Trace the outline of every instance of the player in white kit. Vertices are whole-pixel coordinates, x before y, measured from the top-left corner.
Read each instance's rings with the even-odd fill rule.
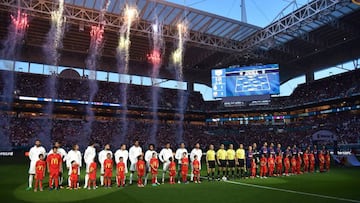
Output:
[[[201,144],[197,143],[196,142],[195,147],[191,152],[190,155],[191,165],[190,163],[191,167],[191,181],[193,181],[194,176],[193,171],[194,167],[193,169],[193,161],[195,160],[194,156],[197,155],[197,159],[200,163],[199,168],[201,172],[201,164],[202,150],[200,149],[200,145]]]
[[[29,155],[30,163],[29,172],[28,170],[29,175],[28,186],[27,190],[31,190],[32,189],[32,185],[34,177],[36,171],[35,167],[36,163],[39,159],[39,155],[42,154],[43,154],[45,158],[46,154],[46,152],[45,148],[41,146],[41,144],[40,140],[36,140],[35,142],[35,146],[33,146],[29,151]]]
[[[159,159],[163,164],[162,182],[163,185],[165,181],[165,175],[166,171],[168,171],[170,163],[169,158],[172,157],[173,159],[173,153],[171,148],[170,147],[170,143],[168,143],[164,146],[166,147],[162,149],[159,154]]]
[[[79,148],[78,144],[74,144],[72,150],[69,151],[67,155],[66,164],[66,166],[68,170],[68,185],[70,188],[71,184],[70,177],[72,169],[71,166],[72,166],[71,162],[74,161],[79,165],[78,170],[78,174],[80,177],[80,169],[82,165],[82,156],[80,150],[79,152]]]
[[[121,144],[120,149],[117,150],[114,155],[115,161],[117,165],[119,162],[119,158],[122,157],[123,157],[123,161],[125,165],[125,174],[128,173],[127,163],[128,161],[129,153],[126,149],[126,144]],[[126,175],[124,177],[124,182],[125,184]]]
[[[133,175],[136,170],[136,165],[138,158],[138,156],[142,155],[142,149],[139,145],[139,141],[137,139],[134,143],[134,144],[131,148],[130,146],[129,153],[130,167],[130,173],[131,171],[130,177],[129,184],[132,184]]]
[[[147,151],[146,150],[144,158],[146,162],[146,174],[144,182],[145,187],[146,186],[148,178],[148,177],[150,170],[150,161],[154,152],[157,154],[157,152],[153,149],[155,148],[154,144],[150,144]],[[156,178],[156,182],[157,184],[157,180]]]
[[[95,143],[91,142],[87,148],[84,153],[84,160],[86,164],[86,170],[85,181],[84,188],[86,188],[88,187],[89,171],[90,164],[94,161],[96,154]]]
[[[175,155],[175,159],[177,160],[178,166],[178,171],[177,175],[178,179],[178,183],[182,183],[180,182],[181,168],[181,160],[183,157],[184,151],[187,155],[188,153],[188,152],[186,148],[185,149],[185,145],[186,144],[182,143],[180,144],[180,148],[177,149]]]
[[[100,177],[100,182],[101,186],[104,186],[104,162],[106,158],[107,160],[107,156],[108,152],[111,156],[111,158],[113,158],[113,154],[111,150],[110,149],[110,144],[107,144],[105,145],[103,150],[99,152],[98,156],[98,160],[99,160],[101,166],[100,171],[101,176]]]

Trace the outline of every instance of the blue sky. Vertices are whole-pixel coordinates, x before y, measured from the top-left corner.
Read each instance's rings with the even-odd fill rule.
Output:
[[[245,0],[245,4],[247,15],[247,23],[261,27],[265,27],[275,20],[281,12],[285,15],[302,6],[309,2],[309,0],[297,0],[295,4],[288,6],[292,0]],[[241,21],[241,0],[166,0],[174,3],[191,7],[200,10]],[[315,73],[315,80],[344,72],[354,69],[351,63],[344,64],[345,69],[334,67],[321,71]],[[305,76],[301,76],[281,85],[280,90],[280,96],[287,96],[291,94],[294,88],[299,84],[305,82]],[[194,90],[201,91],[205,100],[212,100],[212,93],[211,88],[203,85],[195,85]]]
[[[247,11],[247,15],[248,23],[261,27],[265,27],[265,26],[270,24],[275,17],[289,4],[290,0],[245,0],[245,6]],[[241,0],[167,0],[167,1],[182,5],[188,6],[193,8],[215,14],[237,20],[241,20],[241,11],[240,4]],[[308,0],[297,0],[297,5],[301,6],[308,2]],[[287,13],[291,12],[293,7],[289,7],[286,11]]]

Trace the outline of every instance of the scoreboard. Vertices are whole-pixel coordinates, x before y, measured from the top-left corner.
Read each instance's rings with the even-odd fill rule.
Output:
[[[265,95],[280,94],[279,69],[278,64],[268,64],[266,65],[253,66],[241,67],[234,67],[223,69],[216,69],[212,70],[212,92],[214,98],[231,97],[251,96],[256,95]]]

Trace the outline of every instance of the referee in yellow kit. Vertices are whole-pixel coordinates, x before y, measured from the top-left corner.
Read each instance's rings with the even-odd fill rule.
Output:
[[[236,154],[234,149],[233,148],[233,144],[229,144],[229,147],[227,151],[226,152],[227,156],[228,170],[227,178],[230,178],[230,170],[231,172],[232,178],[235,179],[235,156]]]
[[[236,151],[236,158],[237,172],[237,176],[240,178],[244,177],[244,174],[246,171],[245,151],[243,147],[243,144],[240,144],[238,149]]]
[[[226,162],[227,153],[225,149],[224,144],[222,144],[221,143],[220,148],[217,152],[216,155],[218,167],[218,174],[217,172],[218,177],[218,181],[220,181],[220,173],[221,171],[224,178],[226,174],[226,164],[227,160]]]
[[[208,181],[210,181],[210,172],[212,177],[211,180],[215,180],[215,162],[216,152],[214,150],[214,145],[210,144],[212,145],[209,145],[209,149],[206,153],[206,157],[207,173]]]

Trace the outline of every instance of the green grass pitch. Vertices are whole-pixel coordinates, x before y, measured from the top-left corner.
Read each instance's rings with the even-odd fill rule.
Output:
[[[26,191],[28,177],[27,173],[28,167],[28,163],[26,159],[19,161],[12,158],[2,158],[0,160],[0,194],[1,202],[45,202],[49,203],[60,202],[84,202],[88,203],[97,202],[129,202],[133,203],[148,202],[162,203],[179,202],[270,202],[299,202],[303,203],[318,202],[324,202],[328,203],[337,202],[360,202],[360,168],[343,168],[333,167],[330,172],[325,173],[305,174],[296,176],[284,177],[275,177],[264,179],[253,179],[209,182],[205,180],[200,184],[174,184],[176,185],[165,184],[158,187],[153,187],[149,185],[144,188],[139,188],[133,185],[122,188],[113,187],[109,189],[101,188],[94,190],[84,190],[86,189],[72,190],[62,189],[58,191],[51,191],[47,190],[47,180],[44,181],[45,191],[41,192]],[[207,173],[202,170],[203,177]]]

